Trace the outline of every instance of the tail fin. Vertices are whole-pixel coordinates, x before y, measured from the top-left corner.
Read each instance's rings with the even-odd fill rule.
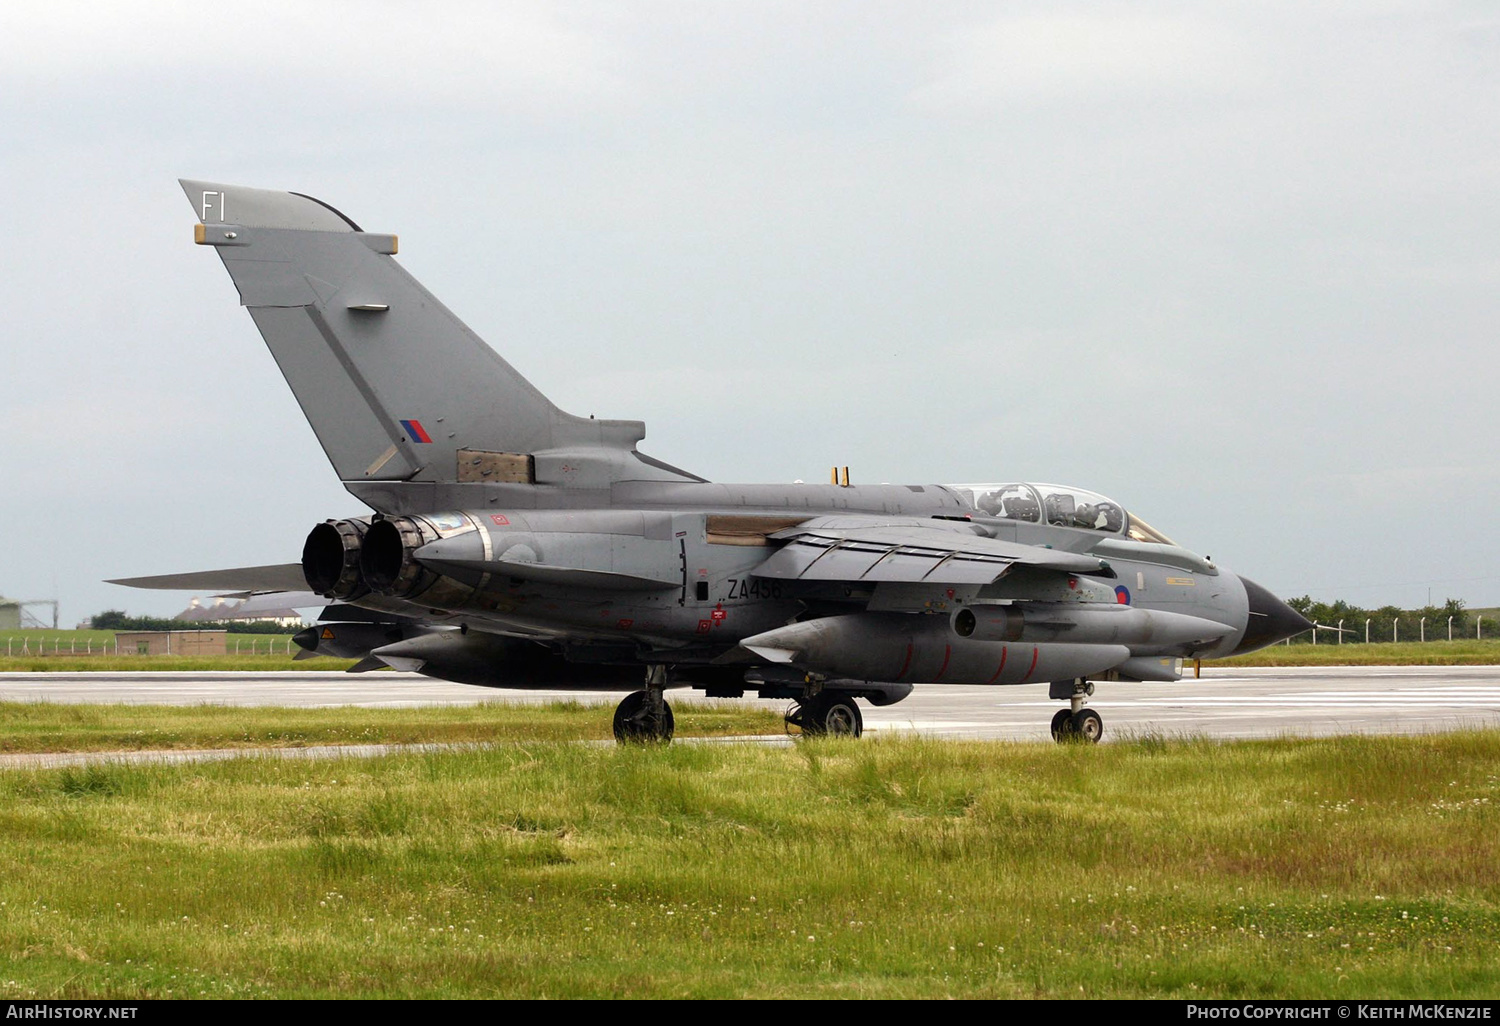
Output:
[[[599,489],[619,480],[702,480],[634,451],[645,432],[642,422],[586,419],[563,413],[395,262],[396,236],[366,233],[333,207],[301,194],[184,180],[180,182],[200,219],[195,241],[215,247],[338,475],[357,495],[359,483],[384,481],[537,483]]]

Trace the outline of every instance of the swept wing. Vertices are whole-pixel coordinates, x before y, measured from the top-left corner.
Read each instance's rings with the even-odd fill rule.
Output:
[[[836,526],[838,518],[816,519],[770,536],[773,541],[784,541],[783,547],[751,571],[755,576],[784,580],[855,582],[896,582],[963,585],[992,583],[1018,565],[1067,573],[1107,577],[1116,576],[1108,563],[1096,557],[997,539],[976,533],[980,528],[958,522],[935,520],[925,523],[888,526],[874,522],[852,526]]]

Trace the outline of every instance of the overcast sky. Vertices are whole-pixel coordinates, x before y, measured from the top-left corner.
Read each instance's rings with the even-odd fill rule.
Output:
[[[1449,596],[1500,605],[1500,12],[1493,3],[771,3],[36,3],[0,4],[0,353],[1,595],[62,599],[65,625],[105,607],[169,615],[189,597],[104,586],[102,578],[296,560],[313,522],[364,511],[339,485],[217,259],[192,243],[193,216],[177,177],[308,192],[374,230],[400,234],[402,263],[565,410],[646,421],[644,451],[718,481],[825,480],[829,464],[850,464],[855,482],[1058,481],[1106,493],[1182,543],[1282,594],[1409,606]]]

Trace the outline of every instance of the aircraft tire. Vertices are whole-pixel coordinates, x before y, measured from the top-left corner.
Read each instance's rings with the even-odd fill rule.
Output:
[[[821,737],[826,736],[848,737],[856,739],[862,735],[862,715],[854,699],[835,694],[823,693],[802,704],[799,715],[804,735]]]
[[[1051,734],[1055,741],[1061,742],[1073,738],[1073,721],[1071,709],[1062,709],[1055,714],[1051,722]]]
[[[650,713],[648,692],[641,690],[628,695],[617,706],[613,720],[613,730],[616,740],[622,744],[668,743],[672,740],[675,728],[674,717],[670,706],[663,698],[662,713],[659,722]]]
[[[1096,743],[1101,739],[1103,731],[1103,724],[1102,717],[1092,709],[1085,708],[1071,716],[1071,725],[1072,735],[1078,739],[1090,743]]]

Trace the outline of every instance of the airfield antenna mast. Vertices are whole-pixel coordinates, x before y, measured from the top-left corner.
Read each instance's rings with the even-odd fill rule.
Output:
[[[50,600],[25,600],[20,603],[21,607],[29,606],[50,605],[52,609],[52,629],[55,630],[59,629],[59,603],[55,598]]]

